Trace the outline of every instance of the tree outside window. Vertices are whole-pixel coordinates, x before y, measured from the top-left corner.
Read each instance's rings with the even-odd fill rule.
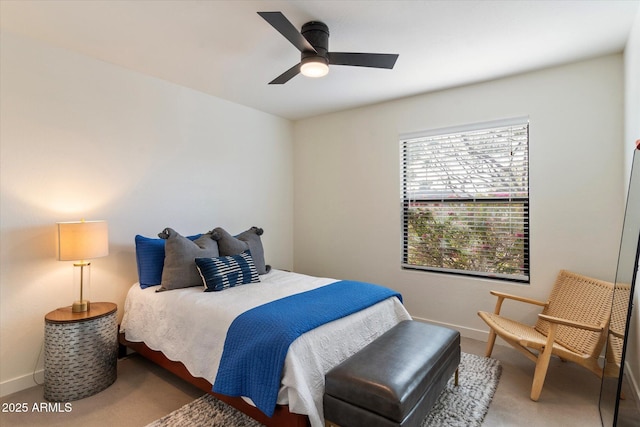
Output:
[[[527,282],[529,278],[529,225],[528,168],[528,122],[524,118],[506,123],[492,123],[455,130],[433,131],[401,138],[402,163],[403,227],[403,267],[490,277]]]

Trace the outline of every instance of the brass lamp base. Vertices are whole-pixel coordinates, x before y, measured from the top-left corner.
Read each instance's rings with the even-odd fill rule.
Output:
[[[75,301],[72,306],[72,312],[76,313],[89,311],[90,307],[90,302],[87,300],[82,300],[80,301]]]

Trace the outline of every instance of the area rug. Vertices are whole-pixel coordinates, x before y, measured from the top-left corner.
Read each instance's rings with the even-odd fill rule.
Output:
[[[456,388],[452,377],[429,414],[422,423],[422,427],[465,427],[480,426],[486,414],[498,384],[501,371],[500,363],[496,360],[465,353],[462,353],[459,369],[459,384]],[[147,426],[150,427],[261,427],[259,423],[228,405],[209,395],[205,395]]]

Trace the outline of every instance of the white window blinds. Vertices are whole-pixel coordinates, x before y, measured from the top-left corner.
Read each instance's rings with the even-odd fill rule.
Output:
[[[402,136],[400,141],[402,163],[401,167],[403,227],[403,267],[494,277],[527,282],[529,278],[529,218],[528,169],[528,119],[520,118],[507,121],[493,122],[453,129],[447,129]]]

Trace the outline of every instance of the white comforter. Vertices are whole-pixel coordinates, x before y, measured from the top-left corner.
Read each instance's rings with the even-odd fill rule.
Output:
[[[125,304],[125,311],[121,326],[128,341],[143,342],[151,349],[161,351],[171,360],[182,362],[194,377],[202,377],[214,384],[223,349],[226,333],[232,321],[243,312],[257,306],[287,296],[334,283],[336,279],[322,278],[275,270],[261,277],[261,283],[241,286],[218,292],[203,292],[202,288],[189,288],[156,293],[156,287],[141,289],[139,284],[134,284],[129,291]],[[396,298],[390,298],[373,306],[344,318],[331,322],[306,333],[293,342],[286,357],[278,404],[288,404],[291,412],[309,415],[312,427],[324,426],[322,399],[324,388],[324,376],[326,372],[401,321],[410,319],[408,312]]]

